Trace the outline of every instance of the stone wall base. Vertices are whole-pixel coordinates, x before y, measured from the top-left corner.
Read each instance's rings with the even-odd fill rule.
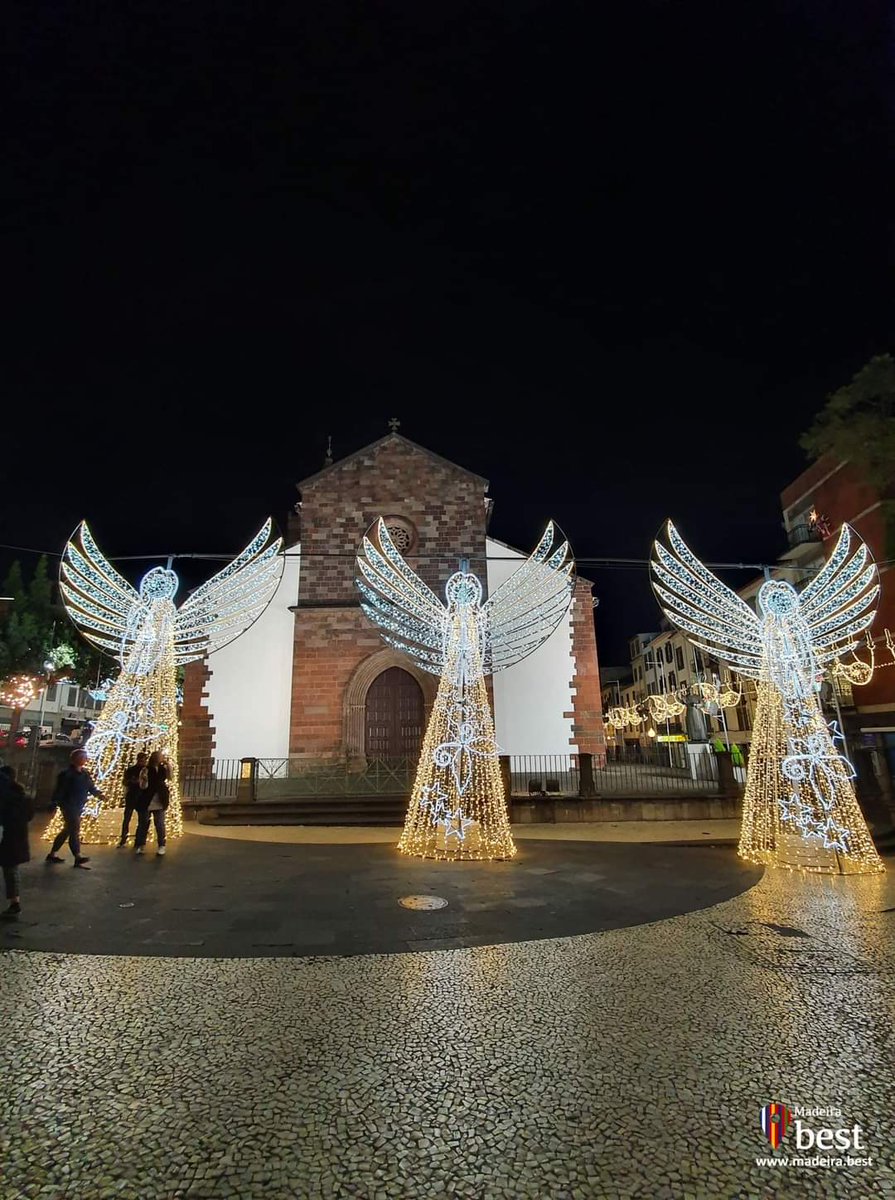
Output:
[[[544,799],[513,801],[511,808],[511,822],[519,824],[544,823],[739,819],[742,808],[740,799],[717,797],[675,799],[630,799],[608,800]]]

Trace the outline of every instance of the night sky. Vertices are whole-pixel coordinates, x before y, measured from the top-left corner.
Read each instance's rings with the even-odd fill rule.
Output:
[[[80,516],[87,516],[107,553],[236,552],[270,511],[283,522],[301,478],[321,468],[328,434],[337,458],[384,434],[394,414],[403,434],[491,479],[494,536],[528,548],[549,515],[559,520],[580,556],[644,557],[660,522],[671,514],[706,559],[768,561],[783,548],[778,492],[806,463],[796,441],[816,409],[872,355],[891,348],[892,103],[884,4],[663,2],[307,2],[275,6],[120,0],[99,5],[19,4],[12,14],[15,143],[2,268],[13,313],[5,319],[4,488],[0,542],[58,550]],[[597,616],[603,662],[622,661],[626,635],[657,624],[645,572],[584,569],[602,602]]]

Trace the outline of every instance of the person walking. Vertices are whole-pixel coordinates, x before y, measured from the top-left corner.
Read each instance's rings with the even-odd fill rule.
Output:
[[[105,796],[95,785],[90,775],[84,768],[88,758],[87,751],[78,748],[70,754],[70,765],[59,774],[52,802],[59,807],[63,820],[63,828],[54,840],[50,853],[46,856],[46,863],[60,864],[65,860],[57,854],[67,839],[75,859],[74,867],[88,869],[89,858],[81,854],[80,835],[80,823],[88,795],[94,795],[105,802]]]
[[[124,770],[124,814],[118,848],[124,847],[127,843],[132,815],[137,814],[137,824],[139,828],[139,811],[141,798],[148,786],[147,764],[148,756],[144,751],[137,755],[136,762]]]
[[[162,751],[155,751],[150,755],[147,770],[147,787],[142,796],[135,842],[135,855],[143,855],[151,819],[154,824],[159,856],[164,856],[166,852],[166,837],[165,816],[170,800],[170,795],[168,781],[170,777],[170,766]]]
[[[5,888],[6,899],[10,902],[9,907],[0,914],[3,918],[10,919],[17,917],[21,911],[19,866],[30,860],[28,825],[32,815],[31,803],[24,790],[17,782],[14,768],[6,766],[0,768],[0,829],[0,860]]]

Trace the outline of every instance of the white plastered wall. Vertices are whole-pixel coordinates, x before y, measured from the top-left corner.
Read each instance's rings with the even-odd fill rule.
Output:
[[[514,666],[493,675],[493,684],[496,734],[501,753],[512,755],[564,755],[572,752],[572,719],[562,715],[572,710],[574,666],[571,637],[571,617],[568,611],[550,638],[532,654]],[[487,575],[489,595],[519,567],[516,561],[494,561],[501,559],[525,560],[525,555],[491,539],[487,539]]]
[[[298,544],[289,549],[279,586],[266,610],[245,633],[208,659],[211,676],[207,686],[207,703],[215,733],[214,758],[232,759],[244,757],[281,758],[288,756],[292,689],[294,632],[294,614],[289,607],[297,602],[300,562]]]

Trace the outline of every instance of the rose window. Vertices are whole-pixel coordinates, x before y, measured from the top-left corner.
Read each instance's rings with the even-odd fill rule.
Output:
[[[412,526],[403,519],[394,517],[385,517],[385,524],[389,535],[395,547],[402,555],[407,555],[414,543],[414,531]]]

